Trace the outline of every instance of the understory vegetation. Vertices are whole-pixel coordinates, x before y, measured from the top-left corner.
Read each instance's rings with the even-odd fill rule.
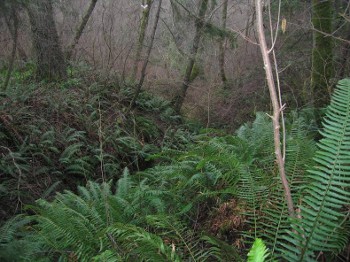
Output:
[[[319,128],[316,109],[307,109],[289,112],[286,118],[285,140],[286,146],[285,163],[294,202],[297,206],[296,217],[289,217],[275,159],[271,120],[268,114],[259,111],[254,122],[243,124],[234,134],[221,130],[204,128],[177,115],[168,102],[146,92],[141,93],[132,109],[133,90],[130,86],[102,78],[87,72],[73,72],[68,81],[53,83],[33,83],[24,73],[18,74],[16,82],[1,94],[0,115],[0,196],[0,216],[2,224],[0,231],[0,261],[245,261],[248,254],[248,261],[276,260],[281,261],[312,261],[322,259],[345,261],[341,254],[349,241],[349,209],[350,80],[341,80],[336,90]]]

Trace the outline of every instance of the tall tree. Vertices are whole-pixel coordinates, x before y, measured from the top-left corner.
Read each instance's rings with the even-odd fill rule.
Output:
[[[17,22],[17,28],[14,27],[14,18],[12,22],[11,22],[9,18],[11,18],[11,16],[6,16],[5,14],[5,21],[9,30],[12,39],[16,39],[17,36],[18,38],[18,31],[20,27],[20,22],[18,14],[19,4],[15,2],[12,2],[13,5],[17,4],[16,5],[15,9]],[[17,41],[16,46],[19,58],[23,61],[27,61],[28,59],[27,55],[25,51],[21,45],[19,41]]]
[[[226,41],[226,37],[224,36],[220,38],[219,45],[219,59],[220,75],[222,83],[224,88],[227,88],[227,79],[225,71],[225,57]],[[222,15],[222,20],[221,22],[222,30],[226,30],[227,14],[228,4],[228,0],[223,0]]]
[[[18,17],[16,11],[16,3],[12,3],[10,19],[6,17],[5,13],[5,17],[10,33],[12,30],[11,37],[12,35],[12,40],[13,42],[11,55],[8,69],[3,88],[5,90],[7,89],[11,76],[13,69],[15,60],[17,47],[18,43]],[[11,27],[11,19],[13,22],[13,27]]]
[[[136,87],[134,96],[130,104],[130,108],[132,108],[140,92],[146,75],[146,71],[149,60],[150,55],[153,47],[153,43],[155,38],[156,32],[158,25],[162,3],[162,0],[159,0],[156,16],[152,30],[151,35],[151,39],[147,49],[146,58],[144,61],[142,68],[141,75],[139,82]]]
[[[191,77],[194,67],[198,50],[203,33],[203,29],[205,28],[205,17],[208,7],[208,0],[201,0],[199,9],[198,14],[198,19],[195,20],[195,34],[192,43],[192,48],[191,48],[182,85],[180,92],[177,94],[173,100],[174,110],[179,113],[182,107],[189,86],[194,79],[195,78]]]
[[[73,52],[80,39],[85,28],[92,14],[98,0],[91,0],[90,4],[75,34],[75,36],[72,42],[68,48],[66,56],[67,61],[68,60],[70,60]]]
[[[141,53],[143,48],[144,42],[145,37],[148,24],[151,6],[153,2],[153,0],[143,0],[141,6],[143,11],[142,12],[141,22],[140,24],[139,35],[137,44],[135,57],[135,61],[132,72],[132,79],[136,78],[138,68],[138,64],[140,60]]]
[[[33,0],[28,3],[27,8],[31,26],[33,46],[36,54],[37,69],[36,74],[37,79],[58,80],[66,77],[66,65],[63,53],[61,47],[54,19],[53,8],[51,0]]]
[[[311,86],[313,93],[315,106],[321,107],[327,105],[329,99],[332,87],[332,77],[334,76],[333,57],[333,40],[331,35],[332,31],[333,11],[333,0],[312,0],[312,23],[314,28],[313,37],[312,64]]]

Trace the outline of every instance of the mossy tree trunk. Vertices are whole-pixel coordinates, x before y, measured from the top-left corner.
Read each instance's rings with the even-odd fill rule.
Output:
[[[155,19],[154,24],[152,29],[150,42],[147,49],[146,56],[145,60],[144,60],[141,72],[141,76],[138,84],[136,85],[135,92],[134,96],[130,104],[129,110],[133,107],[135,106],[135,102],[139,95],[141,91],[146,75],[146,71],[149,60],[153,46],[154,41],[156,34],[157,29],[162,5],[162,0],[158,0],[158,6]]]
[[[37,80],[47,80],[52,81],[66,78],[66,65],[63,53],[61,47],[54,19],[53,8],[51,0],[31,0],[27,6],[27,9],[31,26],[33,46],[36,56],[36,61],[37,65],[36,76]]]
[[[177,113],[180,113],[180,111],[184,102],[188,88],[191,83],[194,79],[192,76],[192,72],[194,68],[195,63],[197,54],[200,44],[201,39],[205,25],[205,17],[208,7],[208,0],[201,0],[199,9],[198,18],[195,23],[195,35],[193,39],[192,46],[188,60],[182,86],[180,92],[174,97],[173,102],[174,108]]]
[[[220,40],[219,45],[219,59],[220,75],[224,90],[225,89],[227,88],[227,79],[225,71],[225,57],[226,41],[226,37],[223,36]],[[227,13],[228,5],[228,0],[224,0],[222,10],[222,23],[221,25],[223,30],[226,30]]]
[[[146,33],[148,24],[151,6],[153,2],[153,0],[145,0],[147,1],[143,1],[142,5],[141,5],[143,9],[142,14],[139,32],[138,40],[136,48],[135,61],[132,72],[132,79],[136,79],[137,72],[138,70],[138,66],[140,59]]]
[[[328,35],[332,33],[333,9],[333,0],[312,0],[312,23],[314,28],[313,37],[312,64],[311,84],[314,100],[314,105],[317,107],[322,107],[328,104],[332,87],[332,78],[334,77],[333,56],[333,41],[332,36]]]

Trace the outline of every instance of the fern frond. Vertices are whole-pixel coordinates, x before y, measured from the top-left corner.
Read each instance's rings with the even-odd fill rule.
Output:
[[[215,259],[215,261],[225,262],[228,261],[233,261],[238,262],[243,261],[243,260],[234,246],[230,245],[223,241],[211,236],[203,236],[201,239],[205,241],[205,243],[210,245],[208,253],[208,260],[211,261],[211,259]]]
[[[102,253],[97,255],[92,258],[92,261],[101,262],[110,262],[121,261],[124,259],[118,253],[113,250],[107,250],[103,252]]]
[[[254,240],[254,242],[252,247],[248,254],[248,262],[264,262],[265,260],[269,255],[268,250],[265,244],[262,239],[258,238]]]
[[[154,215],[152,216],[147,216],[147,221],[148,225],[156,231],[163,239],[167,239],[167,242],[170,242],[174,251],[178,254],[181,259],[185,261],[205,261],[208,257],[208,251],[205,249],[201,240],[201,236],[197,234],[187,226],[184,222],[177,219],[176,217],[167,215]]]
[[[268,165],[273,162],[274,158],[273,149],[274,148],[273,143],[273,136],[271,135],[272,125],[271,121],[266,113],[259,112],[256,114],[256,118],[252,124],[246,124],[239,128],[237,132],[237,136],[246,142],[250,147],[254,157],[254,159],[259,159],[261,163],[263,162]]]
[[[265,160],[257,157],[254,149],[252,152],[254,161],[247,166],[242,166],[242,170],[240,173],[240,181],[238,185],[239,198],[244,200],[250,208],[244,213],[247,219],[247,223],[255,231],[245,232],[243,234],[249,242],[252,241],[258,237],[263,238],[270,251],[273,258],[280,260],[283,252],[283,237],[290,228],[290,223],[283,191],[280,180],[276,173],[275,166],[265,166]],[[297,202],[300,196],[302,190],[308,180],[305,174],[308,167],[313,163],[312,158],[315,151],[315,143],[308,135],[308,127],[301,116],[296,115],[287,130],[286,139],[287,146],[286,155],[286,171],[293,195],[294,200]],[[249,137],[258,137],[258,129],[254,128],[243,132],[248,133]],[[266,130],[262,123],[265,122],[260,119],[260,128],[265,132]],[[266,139],[263,134],[262,139]],[[251,132],[256,133],[252,136]],[[268,153],[265,157],[269,158]]]
[[[41,241],[52,254],[58,253],[62,257],[66,257],[73,255],[81,261],[88,261],[95,256],[100,249],[105,250],[109,248],[108,240],[105,235],[104,230],[108,227],[108,223],[115,222],[120,222],[123,216],[114,216],[115,211],[120,212],[123,208],[110,208],[115,202],[109,201],[113,196],[110,188],[110,184],[104,184],[100,185],[90,182],[87,187],[79,187],[79,196],[73,193],[68,191],[62,194],[58,194],[52,203],[42,200],[38,201],[38,205],[31,208],[38,214],[34,216],[37,223],[34,227],[37,232],[36,241]],[[70,253],[65,251],[70,249]],[[46,248],[42,247],[43,251]]]
[[[39,262],[49,261],[48,259],[40,257],[39,253],[42,252],[43,247],[43,243],[36,238],[32,232],[28,231],[28,229],[33,222],[33,217],[26,217],[23,215],[19,215],[12,218],[5,223],[0,229],[0,260],[3,261],[41,261]]]
[[[293,231],[289,231],[285,239],[288,243],[284,245],[285,249],[283,253],[285,258],[289,261],[315,261],[315,252],[321,252],[339,253],[347,243],[349,235],[344,228],[346,220],[346,215],[343,208],[350,203],[349,185],[350,179],[350,155],[349,151],[350,139],[350,80],[346,79],[339,82],[335,91],[323,122],[324,129],[321,133],[324,138],[318,143],[319,151],[317,151],[315,158],[316,166],[309,173],[308,178],[310,182],[307,186],[301,199],[299,218],[294,220],[292,224]]]
[[[146,231],[143,229],[134,225],[117,223],[108,228],[106,232],[112,240],[111,241],[116,243],[124,249],[124,253],[126,260],[133,261],[180,261],[180,259],[173,248],[169,244],[165,244],[163,240],[159,237]]]
[[[123,172],[123,173],[122,177],[118,180],[117,185],[116,196],[123,198],[127,197],[128,194],[131,187],[135,185],[134,184],[131,180],[128,168],[125,168]]]

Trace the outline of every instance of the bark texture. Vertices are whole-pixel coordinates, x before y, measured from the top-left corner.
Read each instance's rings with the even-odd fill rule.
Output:
[[[61,47],[54,19],[52,3],[51,0],[31,0],[27,7],[31,26],[33,46],[36,56],[37,67],[36,76],[38,80],[43,80],[43,79],[51,81],[65,78],[67,74],[66,71],[66,65],[63,53]]]
[[[4,84],[3,89],[6,90],[9,84],[11,76],[14,66],[15,59],[16,57],[16,53],[18,42],[18,19],[17,14],[15,8],[15,6],[12,6],[11,15],[11,17],[13,21],[13,27],[11,30],[11,24],[9,20],[8,21],[9,30],[13,32],[11,33],[12,37],[12,40],[13,42],[11,54],[9,65]]]

